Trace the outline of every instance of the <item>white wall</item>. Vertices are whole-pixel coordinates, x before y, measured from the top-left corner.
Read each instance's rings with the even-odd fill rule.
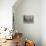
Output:
[[[0,0],[0,28],[3,27],[4,28],[5,27],[11,30],[12,28],[12,7],[16,1],[17,0]],[[0,38],[5,38],[5,35],[7,35],[8,36],[9,35],[10,37],[10,32],[9,34],[8,32],[10,31],[5,32],[4,30],[3,33],[0,34]],[[2,29],[0,29],[0,32],[2,32]],[[8,34],[8,35],[6,34],[8,33]],[[8,38],[9,38],[9,37],[8,37]]]
[[[15,26],[17,30],[20,32],[23,32],[25,37],[25,32],[26,34],[31,34],[31,38],[34,38],[36,41],[38,40],[41,39],[42,46],[46,46],[46,0],[41,0],[41,2],[40,2],[40,0],[37,0],[37,1],[34,0],[34,1],[33,0],[31,1],[31,0],[30,1],[29,3],[27,0],[25,0],[25,1],[23,0],[24,1],[24,3],[20,3],[21,5],[17,5],[17,8],[15,4],[13,10],[15,14],[15,17],[16,19],[15,19]],[[27,14],[26,15],[32,15],[33,14],[35,16],[34,21],[35,21],[34,24],[25,24],[23,23],[23,15]],[[38,10],[39,8],[42,8],[40,10]],[[41,3],[41,7],[40,7],[40,3]],[[34,8],[37,7],[37,9]],[[40,22],[39,25],[38,22]],[[41,25],[41,28],[40,28],[40,25]],[[40,37],[40,35],[42,36]],[[40,40],[39,43],[40,43]],[[40,10],[42,10],[40,11]],[[41,20],[39,21],[39,20]],[[38,33],[38,32],[40,32]],[[33,1],[33,2],[32,1]],[[25,2],[26,2],[26,3]],[[28,2],[28,3],[27,3]],[[39,2],[40,2],[40,3]],[[31,6],[30,5],[31,5]],[[32,9],[32,10],[31,10]],[[14,11],[15,10],[15,11]],[[39,18],[40,17],[40,18]],[[41,22],[40,21],[41,21]],[[36,33],[37,33],[37,34]],[[38,35],[37,35],[38,34]],[[26,35],[27,36],[27,35]],[[29,37],[29,36],[28,36]],[[39,36],[39,37],[38,37]],[[37,38],[38,38],[38,39]],[[37,43],[38,43],[38,42]]]
[[[16,1],[17,0],[0,0],[0,27],[6,27],[10,29],[12,28],[12,7]]]
[[[42,14],[41,19],[41,34],[42,42],[42,46],[46,46],[46,0],[42,0],[41,5],[42,3],[41,8],[41,16]]]
[[[23,0],[22,4],[21,2],[20,5],[18,5],[17,9],[16,7],[12,10],[15,10],[15,12],[13,11],[14,12],[15,20],[15,27],[18,31],[23,33],[25,38],[28,37],[26,38],[31,39],[35,41],[36,42],[36,46],[41,46],[40,43],[41,45],[40,41],[41,43],[41,0]],[[26,25],[23,21],[23,16],[26,15],[33,15],[34,17],[34,23],[32,24],[33,23],[27,24],[26,22]],[[14,6],[15,6],[15,5],[14,4]]]

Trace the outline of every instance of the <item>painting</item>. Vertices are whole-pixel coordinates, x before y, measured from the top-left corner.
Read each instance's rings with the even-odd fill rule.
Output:
[[[24,15],[23,18],[24,23],[34,23],[34,16],[32,15]]]

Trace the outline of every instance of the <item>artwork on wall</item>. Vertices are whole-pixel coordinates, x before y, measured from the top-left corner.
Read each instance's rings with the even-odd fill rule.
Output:
[[[34,16],[32,15],[24,15],[23,18],[24,23],[34,23]]]

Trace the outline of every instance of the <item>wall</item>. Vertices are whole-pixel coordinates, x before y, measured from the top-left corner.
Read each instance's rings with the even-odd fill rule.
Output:
[[[8,35],[6,34],[10,35],[10,32],[9,34],[7,30],[7,33],[4,31],[3,30],[5,29],[2,30],[1,28],[2,26],[4,28],[5,27],[9,29],[10,31],[12,28],[12,7],[16,1],[17,0],[0,0],[0,32],[4,32],[0,34],[0,38],[5,38],[5,35]],[[8,36],[8,38],[9,38],[9,37]]]
[[[10,29],[12,29],[12,8],[13,4],[17,1],[15,0],[0,0],[0,27],[6,27]]]
[[[46,0],[43,1],[43,0],[41,2],[42,6],[41,4],[41,16],[42,14],[41,19],[41,34],[42,42],[42,46],[46,46]]]
[[[20,5],[16,6],[18,7],[13,7],[14,17],[15,23],[14,21],[15,27],[18,31],[18,32],[22,32],[23,34],[23,36],[26,40],[26,38],[29,39],[34,40],[36,44],[36,46],[41,46],[41,0],[23,0],[22,4],[21,2]],[[26,15],[33,15],[34,17],[34,23],[32,25],[31,23],[29,24],[23,22],[23,16]],[[15,6],[15,5],[14,4],[14,6]]]

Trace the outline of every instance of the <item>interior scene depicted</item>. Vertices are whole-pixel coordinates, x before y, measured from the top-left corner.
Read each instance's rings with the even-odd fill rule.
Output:
[[[45,11],[45,0],[0,0],[0,46],[46,46],[46,31],[45,26],[46,28],[45,24],[46,25],[45,19],[46,15],[45,17],[46,14],[44,13]]]

